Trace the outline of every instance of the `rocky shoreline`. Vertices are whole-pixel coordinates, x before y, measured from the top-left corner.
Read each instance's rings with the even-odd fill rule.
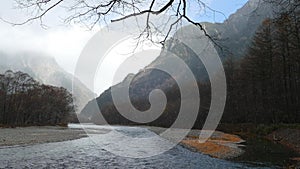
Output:
[[[298,129],[287,128],[284,128],[273,131],[270,135],[269,133],[266,137],[266,139],[281,144],[291,149],[300,154],[300,130]],[[294,157],[290,159],[293,163],[295,163],[299,168],[300,166],[300,156],[298,157]]]
[[[279,129],[274,131],[270,134],[267,135],[266,138],[271,141],[279,143],[286,146],[291,149],[292,149],[297,152],[300,153],[300,131],[299,129],[283,128],[284,129]]]

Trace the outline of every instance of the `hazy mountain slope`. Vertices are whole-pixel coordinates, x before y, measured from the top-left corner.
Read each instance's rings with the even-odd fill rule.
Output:
[[[164,49],[161,53],[159,57],[143,70],[135,75],[130,74],[125,78],[123,82],[113,86],[104,92],[95,100],[90,101],[86,107],[82,110],[81,114],[86,117],[92,120],[95,123],[102,124],[105,122],[100,118],[98,118],[99,109],[95,106],[99,105],[101,113],[110,124],[133,124],[121,115],[120,115],[113,104],[113,101],[111,95],[111,90],[114,89],[115,91],[122,90],[126,90],[126,82],[131,81],[129,91],[130,98],[133,105],[138,109],[142,111],[148,110],[150,105],[148,99],[150,92],[156,89],[161,89],[166,95],[168,102],[165,111],[162,116],[149,124],[154,125],[167,127],[170,126],[179,112],[180,108],[180,95],[178,86],[174,78],[168,74],[154,68],[163,67],[172,70],[181,70],[175,74],[176,78],[181,80],[186,88],[190,88],[191,86],[190,79],[186,79],[186,70],[184,65],[188,65],[198,82],[205,81],[208,77],[206,70],[204,66],[194,51],[186,45],[176,40],[169,40],[166,44]],[[165,51],[169,51],[182,59],[186,64],[178,65],[173,62],[173,58]],[[205,45],[201,54],[207,57],[211,57],[207,46]],[[197,34],[200,30],[194,27],[187,27],[188,31]],[[199,41],[199,43],[207,43],[207,39],[202,37],[203,41]],[[193,34],[189,34],[189,38],[198,37]],[[189,44],[193,43],[192,40]]]
[[[220,55],[225,56],[232,55],[236,57],[242,57],[251,41],[251,39],[257,29],[265,18],[272,17],[272,6],[269,4],[260,2],[260,0],[251,0],[235,13],[231,15],[224,23],[218,23],[214,24],[210,23],[203,23],[211,36],[218,38],[217,42],[222,46],[223,50],[218,51]],[[147,101],[149,92],[157,88],[164,90],[166,92],[173,89],[176,84],[174,79],[162,72],[150,69],[140,72],[134,76],[130,75],[130,77],[125,79],[132,79],[130,92],[130,96],[134,104],[135,100],[141,100],[144,105],[138,104],[134,105],[146,110],[149,105]],[[202,63],[191,49],[183,44],[175,40],[171,40],[167,42],[165,50],[171,51],[184,60],[184,61],[190,68],[194,74],[198,82],[205,81],[208,79],[207,73]],[[111,118],[111,121],[120,122],[120,121],[126,123],[122,117],[123,116],[118,115],[112,101],[111,94],[111,88],[122,88],[123,82],[110,88],[101,94],[96,100],[101,109],[101,113],[108,119]],[[90,119],[94,117],[93,121],[98,122],[95,115],[99,110],[92,106],[95,100],[91,100],[81,113]],[[160,56],[147,67],[155,67],[166,64],[172,61],[162,53]],[[191,30],[191,26],[183,27],[181,31],[185,32],[190,37],[197,37],[197,32]],[[190,39],[190,44],[203,45],[200,39]],[[177,75],[184,77],[184,70],[182,73]],[[202,53],[207,57],[209,57],[209,53]],[[171,99],[175,104],[178,100]],[[115,117],[110,117],[112,113]]]
[[[72,84],[73,76],[67,72],[62,69],[57,63],[54,58],[37,53],[26,52],[14,54],[8,54],[0,51],[0,72],[2,73],[9,69],[15,71],[21,71],[27,73],[34,78],[42,83],[65,88],[72,93]],[[76,88],[77,93],[74,93],[75,104],[77,107],[77,112],[80,112],[85,105],[89,100],[93,98],[93,93],[81,82],[77,79],[75,79],[74,87]]]
[[[216,42],[220,44],[223,48],[223,52],[219,53],[224,56],[228,56],[228,54],[232,54],[235,57],[242,57],[245,51],[251,42],[251,39],[257,29],[261,24],[263,20],[269,17],[273,17],[273,11],[276,8],[270,4],[265,2],[262,0],[249,0],[243,7],[237,10],[234,14],[230,15],[228,19],[222,23],[204,23],[205,28],[212,37],[217,38]]]

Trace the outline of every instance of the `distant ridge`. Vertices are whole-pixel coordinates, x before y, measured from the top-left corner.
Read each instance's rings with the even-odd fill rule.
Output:
[[[72,84],[73,76],[60,67],[57,63],[54,58],[40,53],[28,52],[18,52],[14,54],[2,52],[0,52],[0,73],[4,73],[6,70],[21,71],[27,73],[35,79],[45,84],[50,85],[66,88],[69,92],[72,92]],[[76,89],[74,95],[75,104],[77,109],[76,113],[80,112],[87,102],[92,99],[94,95],[82,82],[75,78],[74,86]]]

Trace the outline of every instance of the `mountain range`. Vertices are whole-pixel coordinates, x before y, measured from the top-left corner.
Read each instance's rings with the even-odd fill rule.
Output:
[[[98,118],[99,111],[109,123],[118,124],[127,124],[131,122],[119,114],[113,102],[111,94],[111,89],[119,89],[125,86],[128,81],[131,81],[130,86],[130,99],[135,107],[140,110],[148,110],[150,105],[148,99],[150,92],[154,89],[160,89],[164,91],[168,99],[168,103],[171,102],[171,108],[167,106],[165,111],[172,109],[175,114],[178,109],[180,95],[176,83],[172,77],[165,73],[151,68],[159,67],[172,61],[169,57],[164,54],[164,51],[171,51],[182,59],[190,68],[199,83],[209,83],[207,73],[205,68],[195,53],[187,46],[175,40],[169,40],[166,43],[164,48],[159,56],[151,64],[147,66],[141,71],[135,75],[131,74],[126,77],[124,81],[108,89],[104,92],[96,99],[90,101],[81,112],[81,114],[96,123],[103,123],[102,119]],[[249,0],[245,5],[233,14],[223,23],[202,23],[210,36],[215,39],[216,44],[218,44],[217,50],[221,59],[224,60],[228,57],[232,56],[237,59],[242,57],[251,43],[252,38],[257,29],[261,24],[264,19],[273,17],[273,12],[274,8],[271,4],[258,0]],[[197,31],[191,31],[191,26],[187,26],[180,29],[189,37],[197,36]],[[155,125],[163,123],[167,126],[173,123],[171,119],[169,124],[167,124],[164,119],[168,119],[163,115],[153,123]],[[202,41],[198,39],[190,39],[190,44],[194,44],[203,45]],[[177,76],[184,76],[184,72],[183,72]],[[170,112],[165,113],[165,115],[170,115]],[[207,53],[203,53],[203,55],[210,55]],[[94,106],[99,105],[99,109]]]

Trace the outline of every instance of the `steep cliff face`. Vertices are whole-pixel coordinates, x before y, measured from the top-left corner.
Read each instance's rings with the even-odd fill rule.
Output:
[[[161,117],[152,123],[152,125],[159,125],[163,124],[167,127],[174,119],[168,116],[176,116],[180,107],[180,93],[177,85],[173,78],[167,74],[161,71],[153,69],[151,68],[162,66],[167,66],[172,60],[168,55],[164,54],[164,51],[169,51],[181,58],[190,69],[194,75],[198,83],[208,83],[208,75],[206,69],[198,57],[191,48],[176,40],[169,40],[159,57],[144,69],[135,75],[130,75],[124,80],[132,80],[130,86],[130,97],[133,104],[138,110],[147,110],[150,105],[148,99],[149,93],[154,89],[161,89],[165,92],[168,99],[168,104],[164,113]],[[256,30],[265,18],[272,17],[272,6],[259,0],[250,0],[246,5],[233,14],[223,23],[203,23],[207,31],[212,37],[217,38],[216,42],[222,47],[222,51],[217,47],[218,52],[221,57],[232,55],[237,58],[242,57],[251,41],[251,39]],[[104,115],[105,119],[114,124],[126,124],[131,123],[118,113],[113,103],[111,95],[111,88],[122,88],[125,82],[121,82],[105,91],[95,100],[90,101],[85,107],[81,113],[83,115],[91,119],[97,123],[101,123],[97,117],[99,109],[92,106],[96,103],[99,105],[101,113]],[[196,33],[190,25],[179,30],[188,35],[187,37],[197,37],[197,30]],[[189,43],[199,47],[205,45],[201,38],[189,38]],[[185,72],[183,68],[177,67],[183,71],[176,76],[184,78]],[[210,54],[204,52],[205,57],[209,57]],[[203,113],[201,117],[198,117],[200,122],[205,113]],[[210,105],[204,102],[204,108]],[[204,100],[209,98],[200,98]],[[187,80],[187,85],[190,85]]]
[[[223,48],[223,52],[220,51],[220,55],[225,56],[232,55],[235,57],[242,57],[245,51],[250,44],[251,43],[251,39],[254,34],[264,19],[273,17],[273,10],[275,10],[275,6],[262,0],[249,0],[243,7],[237,10],[234,14],[230,15],[228,19],[223,22],[225,23],[205,23],[205,27],[211,36],[218,39],[216,40]]]
[[[27,73],[35,79],[45,84],[66,88],[70,92],[72,92],[72,84],[73,76],[67,72],[62,69],[57,63],[54,58],[41,54],[28,52],[24,52],[22,53],[14,54],[0,53],[0,72],[5,72],[6,70],[21,71]],[[75,104],[77,108],[77,112],[80,112],[89,100],[93,98],[93,93],[81,82],[75,78],[74,81],[74,88],[76,88],[74,95]]]

